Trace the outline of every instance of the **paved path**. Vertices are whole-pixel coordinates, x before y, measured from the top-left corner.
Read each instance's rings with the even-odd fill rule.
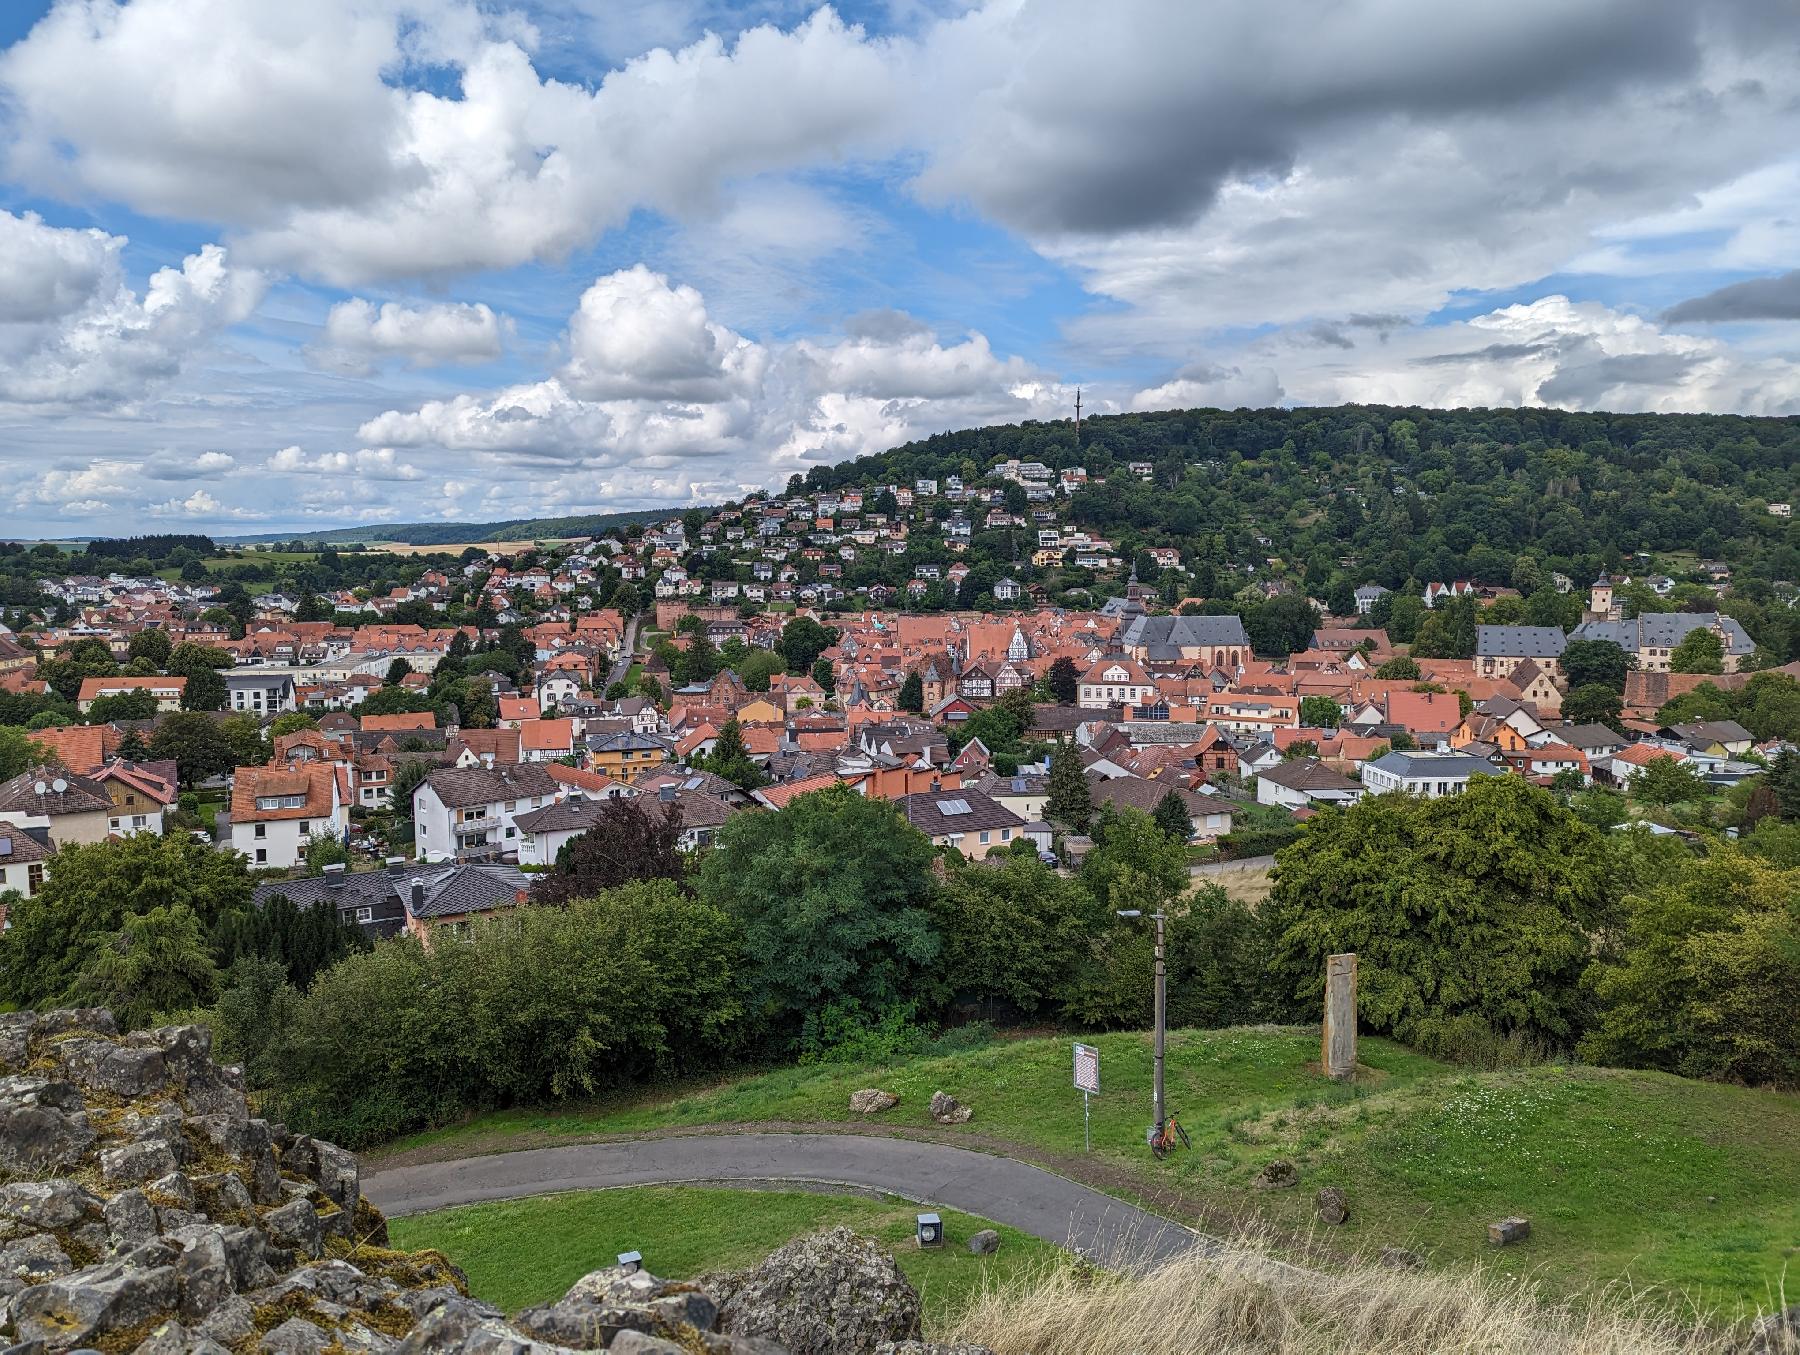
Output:
[[[621,642],[619,655],[600,690],[601,695],[613,684],[624,681],[633,661],[636,638],[640,620],[640,616],[633,616],[627,622]]]
[[[797,1181],[869,1188],[983,1217],[1088,1255],[1105,1266],[1127,1268],[1159,1263],[1197,1246],[1216,1247],[1217,1242],[1085,1186],[1023,1162],[936,1143],[861,1135],[771,1134],[692,1135],[535,1149],[372,1172],[363,1178],[364,1192],[388,1214],[406,1215],[471,1203],[566,1191],[665,1183],[719,1181]]]

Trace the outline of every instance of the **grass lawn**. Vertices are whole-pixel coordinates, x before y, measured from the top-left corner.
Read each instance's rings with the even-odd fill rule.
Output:
[[[983,1283],[1007,1279],[1057,1254],[1052,1245],[1003,1227],[1000,1250],[984,1258],[969,1254],[965,1244],[971,1234],[991,1224],[967,1215],[942,1210],[948,1244],[941,1250],[919,1251],[913,1241],[917,1206],[905,1201],[819,1193],[688,1187],[635,1187],[475,1205],[390,1221],[390,1232],[397,1248],[438,1248],[467,1272],[473,1294],[510,1312],[560,1297],[575,1280],[627,1250],[641,1251],[647,1269],[666,1279],[692,1279],[700,1274],[748,1267],[791,1238],[842,1223],[871,1238],[895,1256],[922,1296],[928,1331],[951,1319]]]
[[[1099,1035],[1104,1093],[1093,1101],[1093,1154],[1082,1155],[1081,1099],[1071,1088],[1069,1041],[1060,1038],[997,1042],[967,1053],[870,1067],[834,1065],[788,1069],[687,1090],[562,1111],[506,1111],[395,1144],[441,1157],[611,1134],[726,1123],[850,1121],[847,1096],[858,1087],[881,1086],[903,1097],[878,1123],[894,1129],[929,1130],[928,1097],[940,1087],[975,1108],[973,1123],[952,1132],[980,1148],[1018,1144],[1024,1154],[1119,1194],[1159,1204],[1219,1231],[1250,1219],[1308,1232],[1316,1186],[1342,1184],[1351,1196],[1352,1220],[1314,1240],[1345,1251],[1404,1244],[1451,1262],[1481,1257],[1498,1272],[1531,1272],[1557,1293],[1597,1290],[1627,1276],[1638,1286],[1666,1286],[1727,1313],[1744,1301],[1767,1301],[1789,1265],[1800,1273],[1800,1097],[1637,1072],[1558,1066],[1481,1073],[1449,1068],[1385,1040],[1362,1040],[1363,1075],[1348,1087],[1318,1077],[1316,1030],[1262,1028],[1170,1034],[1167,1096],[1194,1139],[1194,1150],[1157,1164],[1141,1145],[1150,1114],[1150,1040],[1141,1032]],[[1533,1239],[1498,1253],[1486,1248],[1485,1224],[1512,1213],[1533,1219]],[[1256,1192],[1248,1184],[1264,1162],[1290,1157],[1302,1170],[1299,1190]]]

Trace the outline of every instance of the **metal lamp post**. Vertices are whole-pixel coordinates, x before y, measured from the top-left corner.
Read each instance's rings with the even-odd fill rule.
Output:
[[[1166,1010],[1165,913],[1160,909],[1151,915],[1155,925],[1154,958],[1154,1083],[1153,1098],[1155,1129],[1160,1135],[1165,1122],[1164,1067],[1166,1035]],[[1143,915],[1141,910],[1116,910],[1118,917],[1137,918]]]

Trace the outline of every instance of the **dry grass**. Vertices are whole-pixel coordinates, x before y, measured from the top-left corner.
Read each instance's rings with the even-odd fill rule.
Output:
[[[1501,1277],[1472,1268],[1453,1273],[1396,1269],[1362,1260],[1329,1274],[1300,1273],[1271,1261],[1254,1239],[1216,1256],[1194,1254],[1138,1276],[1100,1272],[1080,1261],[1065,1261],[975,1296],[952,1331],[933,1334],[937,1340],[987,1346],[1000,1355],[1391,1355],[1474,1355],[1478,1352],[1530,1352],[1546,1355],[1719,1355],[1752,1349],[1800,1355],[1800,1344],[1751,1346],[1744,1327],[1727,1330],[1671,1314],[1666,1294],[1656,1303],[1616,1290],[1591,1304],[1546,1304],[1525,1280]]]
[[[1272,874],[1268,867],[1234,866],[1198,878],[1200,883],[1219,885],[1233,901],[1251,904],[1258,904],[1266,901],[1272,891]]]

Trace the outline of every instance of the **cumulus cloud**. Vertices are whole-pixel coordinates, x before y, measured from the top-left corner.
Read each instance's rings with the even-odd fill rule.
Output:
[[[701,293],[687,285],[671,286],[667,278],[639,264],[597,280],[584,292],[569,328],[570,360],[561,377],[578,396],[599,400],[648,399],[710,403],[745,395],[760,382],[765,357],[763,348],[709,319]]]
[[[790,31],[754,27],[729,44],[711,33],[678,50],[655,49],[610,72],[593,90],[540,76],[528,52],[534,33],[458,0],[326,0],[301,6],[244,5],[237,0],[66,0],[0,59],[0,87],[14,108],[13,174],[48,190],[97,196],[155,213],[216,222],[237,231],[245,256],[266,264],[297,267],[337,284],[519,263],[564,254],[642,208],[698,215],[716,209],[723,180],[808,164],[885,141],[902,84],[884,48],[824,8]],[[456,91],[441,94],[407,78],[428,64],[453,71]]]
[[[1460,323],[1410,328],[1381,341],[1360,341],[1352,351],[1322,350],[1300,330],[1273,335],[1247,346],[1238,357],[1261,364],[1294,404],[1335,404],[1351,401],[1432,406],[1552,406],[1632,412],[1734,412],[1771,415],[1800,413],[1800,362],[1744,353],[1710,337],[1668,330],[1653,320],[1599,303],[1552,295],[1531,302],[1503,307]],[[1208,387],[1178,380],[1137,393],[1132,402],[1139,409],[1192,404]]]
[[[1775,277],[1751,279],[1723,287],[1702,296],[1685,301],[1670,309],[1664,317],[1669,323],[1775,320],[1800,320],[1800,269]]]
[[[404,462],[393,448],[365,448],[354,451],[323,452],[309,457],[301,447],[296,445],[283,448],[272,454],[265,464],[265,469],[282,474],[352,477],[361,480],[415,480],[423,478],[424,472],[414,465]]]
[[[250,316],[268,285],[261,274],[231,265],[222,247],[208,244],[176,268],[162,268],[152,275],[141,297],[124,283],[119,257],[126,240],[98,232],[51,227],[29,214],[20,218],[0,209],[0,243],[13,249],[0,254],[0,402],[58,406],[126,404],[178,373],[199,347],[220,331]]]
[[[377,304],[362,298],[352,298],[330,307],[320,341],[311,354],[315,362],[329,369],[357,375],[367,375],[393,360],[414,368],[475,364],[495,360],[502,354],[502,319],[486,304],[449,303],[411,307],[394,301]]]

